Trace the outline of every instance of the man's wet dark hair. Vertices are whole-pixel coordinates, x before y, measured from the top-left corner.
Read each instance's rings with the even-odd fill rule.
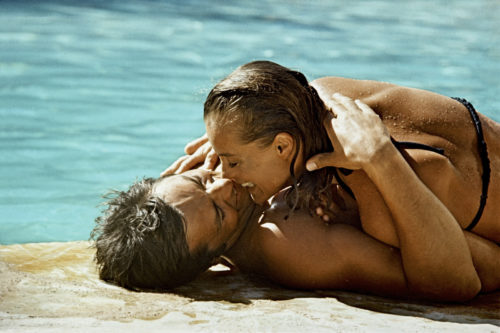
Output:
[[[132,290],[164,290],[173,288],[191,281],[200,273],[206,270],[220,254],[221,250],[209,252],[206,247],[199,249],[194,253],[190,253],[186,238],[186,227],[183,213],[157,196],[152,195],[152,189],[156,179],[146,178],[136,182],[125,192],[113,191],[105,196],[107,207],[102,211],[102,215],[96,218],[96,225],[91,234],[91,239],[95,240],[96,255],[95,259],[99,269],[99,275],[101,279]]]

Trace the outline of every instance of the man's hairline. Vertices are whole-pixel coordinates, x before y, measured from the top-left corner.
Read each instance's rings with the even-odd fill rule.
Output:
[[[149,195],[160,200],[165,204],[170,206],[180,215],[183,226],[184,232],[184,240],[185,240],[189,255],[193,257],[204,251],[207,252],[213,252],[208,249],[208,244],[203,244],[199,245],[196,249],[190,250],[189,243],[187,238],[188,234],[187,229],[188,229],[187,224],[187,220],[185,215],[183,211],[172,204],[166,202],[162,197],[158,195],[153,193],[156,185],[167,178],[170,178],[174,176],[180,176],[185,179],[192,181],[192,179],[182,174],[168,174],[155,179],[152,185]]]

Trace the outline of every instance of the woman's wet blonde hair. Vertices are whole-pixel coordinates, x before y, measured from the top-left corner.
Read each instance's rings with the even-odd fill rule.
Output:
[[[277,134],[284,132],[289,134],[295,139],[296,151],[290,166],[290,176],[294,184],[293,191],[296,195],[288,196],[290,207],[295,208],[298,204],[309,207],[313,198],[319,195],[330,182],[333,176],[331,170],[323,169],[311,173],[306,171],[298,180],[294,172],[294,166],[300,146],[302,147],[304,161],[315,154],[332,150],[331,144],[323,124],[327,111],[325,106],[314,88],[310,86],[305,76],[299,72],[269,61],[254,61],[241,66],[221,81],[211,90],[204,104],[204,120],[209,118],[221,126],[231,123],[237,126],[242,143],[258,142],[263,148],[269,146]]]

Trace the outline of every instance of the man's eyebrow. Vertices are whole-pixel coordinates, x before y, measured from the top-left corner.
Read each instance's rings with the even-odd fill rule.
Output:
[[[185,179],[196,184],[198,187],[204,190],[205,188],[200,177],[189,176],[183,175],[181,174],[180,176]]]
[[[215,211],[216,217],[217,228],[219,231],[222,227],[223,211],[220,209],[212,198],[208,197],[211,202],[213,205]],[[183,175],[181,174],[180,176],[189,181],[195,183],[198,187],[204,191],[205,191],[205,187],[202,182],[201,178],[197,176],[189,176]]]

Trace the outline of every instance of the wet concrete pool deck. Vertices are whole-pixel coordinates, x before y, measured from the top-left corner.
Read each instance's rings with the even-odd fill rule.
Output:
[[[65,243],[38,243],[0,246],[0,332],[67,332],[114,331],[121,328],[128,332],[143,331],[153,332],[157,331],[278,332],[336,332],[500,332],[500,292],[479,296],[466,304],[451,304],[398,300],[346,292],[320,290],[311,292],[285,289],[254,277],[224,272],[215,268],[200,276],[197,280],[170,293],[137,293],[104,283],[98,279],[93,259],[94,252],[88,242],[69,242]]]

